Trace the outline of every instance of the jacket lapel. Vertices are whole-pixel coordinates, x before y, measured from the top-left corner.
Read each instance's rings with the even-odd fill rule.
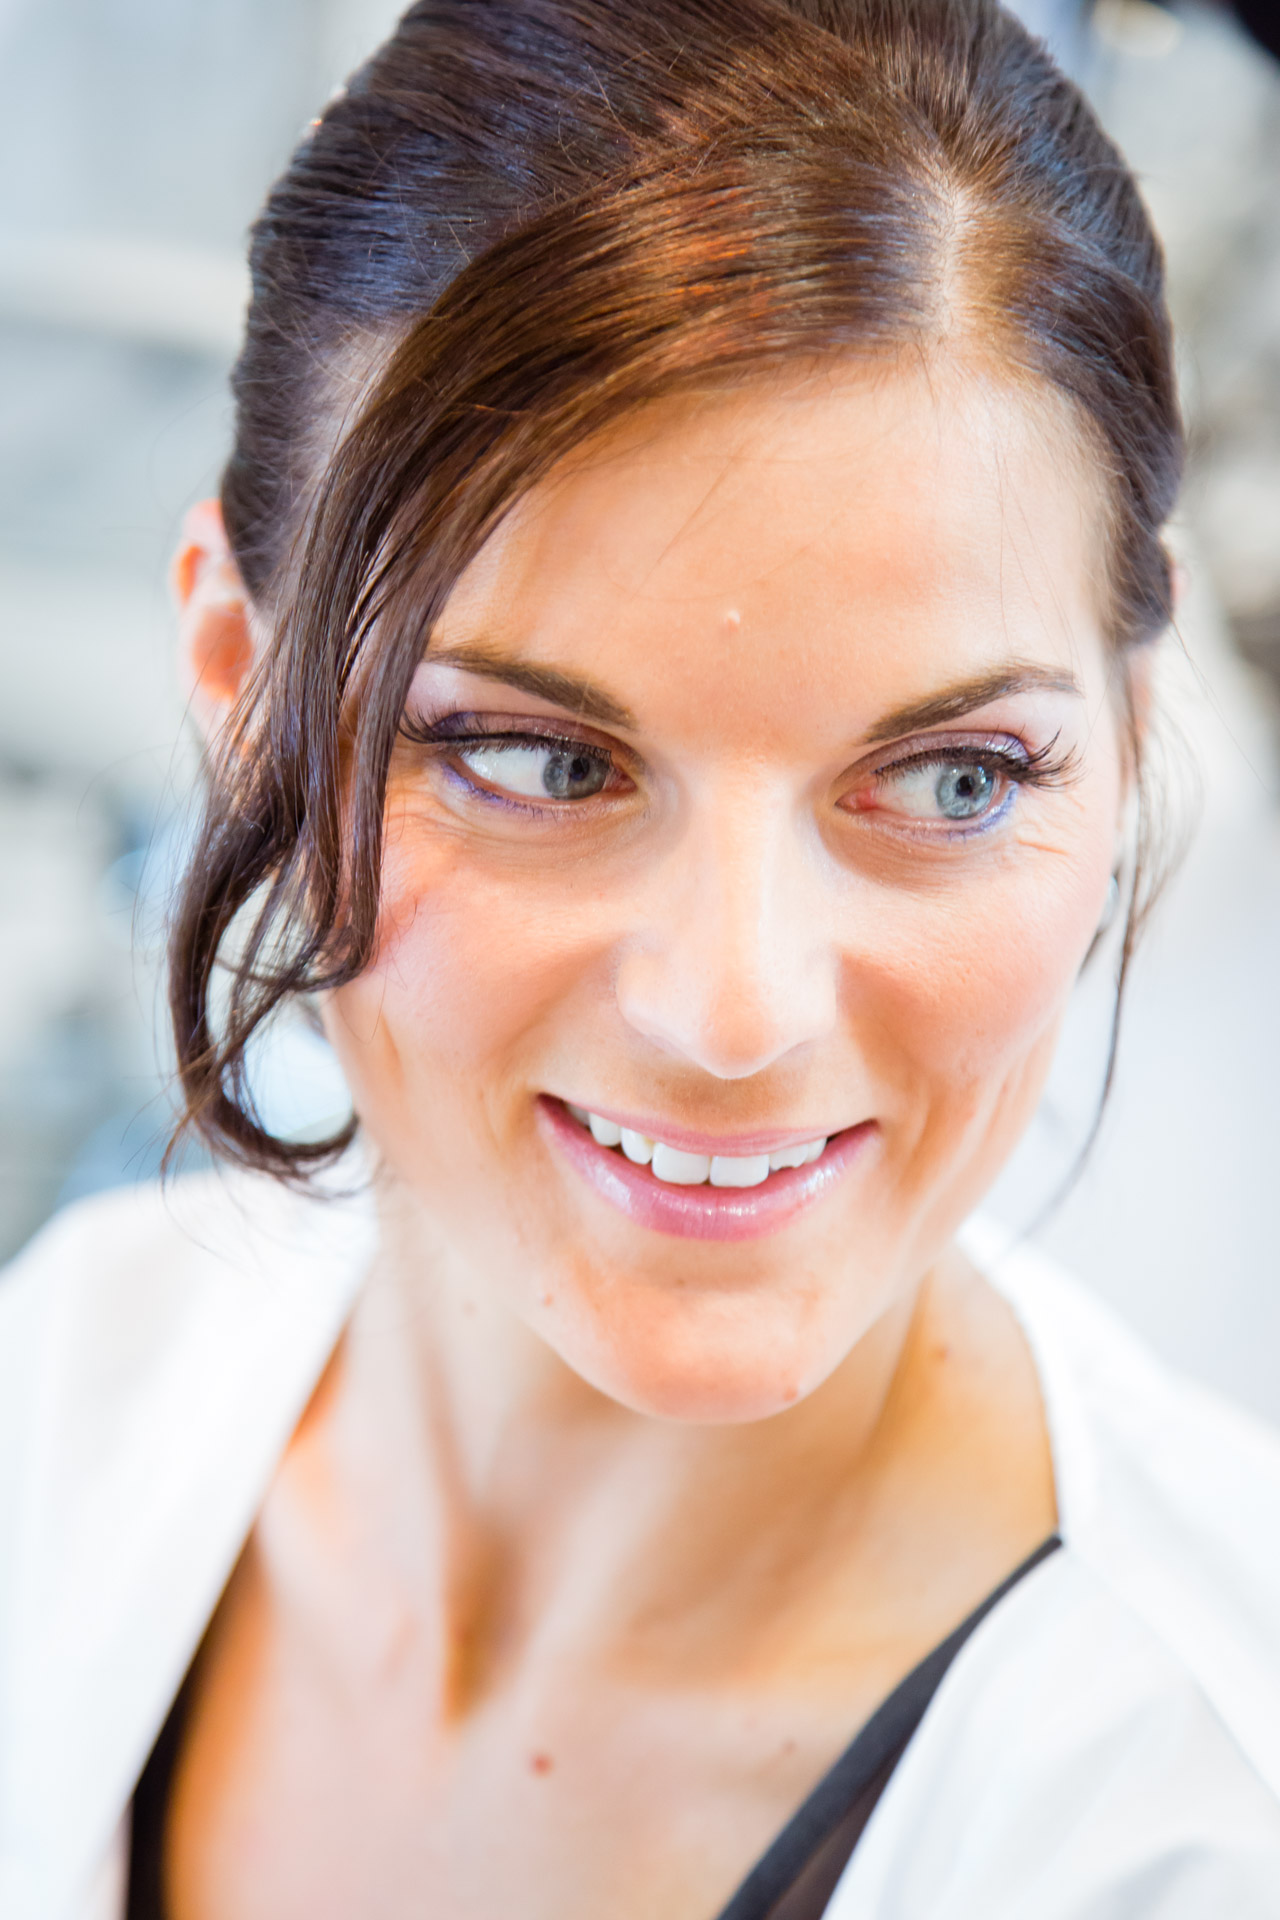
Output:
[[[303,1200],[257,1181],[210,1176],[178,1184],[165,1195],[143,1188],[75,1209],[36,1244],[9,1285],[38,1286],[42,1322],[15,1564],[10,1642],[20,1653],[11,1682],[9,1751],[22,1757],[5,1782],[7,1841],[0,1857],[0,1909],[13,1920],[76,1920],[161,1723],[251,1528],[275,1467],[336,1343],[373,1247],[371,1208],[348,1201]]]

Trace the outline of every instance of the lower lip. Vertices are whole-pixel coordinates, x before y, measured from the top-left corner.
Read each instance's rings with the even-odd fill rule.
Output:
[[[541,1123],[578,1173],[605,1199],[638,1225],[665,1234],[705,1240],[739,1240],[757,1238],[783,1229],[832,1189],[872,1137],[876,1124],[870,1121],[831,1137],[821,1157],[808,1166],[771,1173],[765,1182],[755,1188],[717,1188],[709,1185],[679,1186],[659,1181],[647,1167],[632,1163],[618,1151],[600,1146],[567,1112],[562,1102],[543,1095],[537,1103]]]

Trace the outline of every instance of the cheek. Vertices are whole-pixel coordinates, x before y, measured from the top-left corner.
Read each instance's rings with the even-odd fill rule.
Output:
[[[918,899],[902,909],[893,946],[882,953],[875,977],[875,1019],[863,1023],[862,1046],[912,1138],[938,1127],[994,1126],[992,1152],[1004,1151],[1006,1131],[1028,1120],[1049,1067],[1058,1027],[1098,924],[1109,876],[1109,843],[1099,835],[1097,848],[1051,851],[1041,847],[1029,861],[1024,850],[1004,868],[941,899]]]
[[[537,1053],[553,1015],[594,976],[590,916],[581,914],[570,876],[524,876],[478,863],[447,833],[422,831],[408,812],[390,818],[384,857],[378,945],[374,960],[361,977],[332,997],[338,1018],[335,1041],[368,1115],[396,1100],[398,1124],[420,1132],[458,1119],[456,1101],[481,1103],[516,1078]],[[425,1081],[436,1097],[422,1099]]]

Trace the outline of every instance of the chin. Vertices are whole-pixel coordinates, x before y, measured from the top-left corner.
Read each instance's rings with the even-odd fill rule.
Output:
[[[729,1425],[765,1420],[797,1405],[831,1373],[857,1338],[859,1329],[836,1328],[836,1302],[798,1301],[788,1289],[772,1297],[727,1290],[707,1291],[675,1282],[667,1299],[654,1300],[652,1288],[610,1288],[609,1312],[602,1315],[598,1302],[563,1296],[539,1320],[538,1331],[569,1367],[597,1391],[637,1413],[682,1424]]]

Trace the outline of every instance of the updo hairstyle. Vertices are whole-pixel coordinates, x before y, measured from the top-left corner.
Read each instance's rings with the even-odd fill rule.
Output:
[[[454,582],[511,505],[586,437],[654,398],[827,357],[954,353],[1068,402],[1104,489],[1109,537],[1097,561],[1111,644],[1120,660],[1170,622],[1170,568],[1160,534],[1174,503],[1183,454],[1160,250],[1130,174],[1078,92],[1019,23],[990,0],[422,0],[310,129],[254,228],[247,337],[234,374],[236,437],[221,489],[228,536],[268,642],[249,689],[210,760],[206,808],[173,926],[170,994],[186,1120],[222,1156],[296,1180],[343,1151],[355,1122],[327,1139],[278,1139],[263,1127],[252,1100],[245,1048],[290,998],[344,985],[374,952],[386,775],[409,684]],[[1141,880],[1131,875],[1122,975],[1143,907]]]

